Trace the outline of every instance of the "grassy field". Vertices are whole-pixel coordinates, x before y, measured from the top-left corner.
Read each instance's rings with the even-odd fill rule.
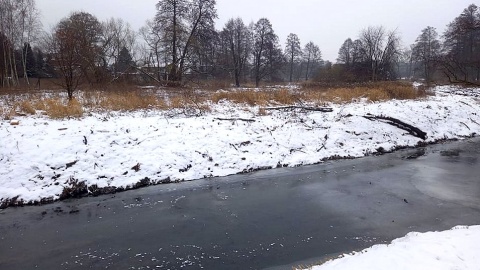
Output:
[[[85,112],[94,111],[102,112],[109,111],[130,111],[150,109],[161,110],[178,109],[194,107],[204,111],[209,111],[211,104],[227,101],[248,106],[259,106],[261,111],[261,107],[287,105],[297,105],[324,106],[330,103],[346,103],[358,101],[362,99],[374,102],[393,99],[415,99],[425,97],[426,91],[417,89],[407,82],[380,82],[354,85],[325,86],[312,83],[292,86],[272,86],[260,88],[228,88],[217,86],[203,86],[184,88],[141,87],[130,85],[111,85],[101,90],[95,89],[80,90],[75,93],[75,99],[70,101],[66,97],[66,93],[60,89],[48,90],[30,90],[24,89],[0,90],[0,118],[8,120],[17,115],[33,115],[39,113],[44,114],[51,118],[59,119],[69,117],[81,117]]]

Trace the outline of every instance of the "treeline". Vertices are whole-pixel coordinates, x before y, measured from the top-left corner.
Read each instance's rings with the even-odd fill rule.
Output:
[[[318,46],[311,41],[302,48],[298,35],[290,34],[284,48],[280,42],[270,21],[266,18],[262,18],[247,25],[241,18],[233,18],[228,21],[221,30],[216,30],[214,24],[217,14],[214,0],[186,0],[168,1],[162,0],[156,5],[157,13],[154,19],[148,21],[145,27],[140,30],[140,35],[145,42],[147,47],[139,61],[145,65],[159,68],[156,72],[158,80],[163,80],[177,82],[189,78],[201,78],[228,79],[233,81],[236,86],[248,81],[252,81],[258,86],[261,81],[275,82],[288,80],[297,81],[304,78],[309,79],[322,64],[321,52]]]
[[[468,7],[448,25],[444,34],[440,37],[435,28],[429,26],[423,29],[413,45],[406,49],[401,49],[399,37],[395,31],[388,32],[382,27],[369,27],[361,32],[358,39],[354,40],[348,38],[340,48],[336,64],[322,71],[319,77],[320,80],[360,81],[373,80],[390,80],[402,77],[412,79],[425,79],[427,83],[446,80],[451,83],[456,83],[476,85],[480,85],[480,9],[473,4]]]
[[[471,85],[480,85],[480,9],[473,4],[468,7],[448,25],[446,30],[441,40],[434,27],[426,27],[421,33],[414,44],[411,47],[411,60],[415,74],[424,78],[429,82],[443,78],[447,78],[450,83],[457,83]]]
[[[17,86],[22,77],[29,85],[29,77],[53,77],[73,98],[73,92],[81,83],[102,84],[123,80],[139,82],[156,82],[168,85],[179,85],[189,81],[210,79],[230,81],[237,86],[250,82],[258,86],[261,82],[295,82],[304,80],[356,82],[361,81],[395,80],[402,77],[424,78],[428,81],[447,77],[451,82],[478,83],[480,70],[480,14],[477,6],[472,5],[450,23],[441,42],[434,28],[430,27],[425,28],[415,43],[408,49],[402,48],[400,37],[396,31],[388,31],[383,27],[369,27],[361,31],[357,39],[348,38],[341,46],[336,64],[323,60],[319,46],[310,41],[303,46],[298,36],[292,32],[285,43],[281,43],[270,21],[266,18],[247,24],[240,18],[232,18],[219,30],[214,28],[217,15],[215,0],[160,0],[156,5],[157,14],[136,33],[125,20],[112,18],[101,23],[94,15],[84,12],[75,12],[60,21],[50,33],[42,33],[38,14],[34,0],[1,0],[0,5],[0,78],[2,87]]]

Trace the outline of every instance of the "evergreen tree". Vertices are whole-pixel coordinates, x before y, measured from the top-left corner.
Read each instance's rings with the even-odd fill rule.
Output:
[[[43,77],[48,77],[48,75],[46,70],[46,66],[45,57],[43,53],[40,49],[36,48],[34,53],[35,57],[35,70],[36,76],[40,78]],[[52,71],[52,73],[50,75],[54,73]]]
[[[124,72],[130,67],[135,64],[134,63],[134,62],[130,53],[126,47],[123,47],[120,52],[118,56],[118,59],[115,67],[115,71],[120,73]]]
[[[29,77],[35,77],[37,76],[36,67],[36,63],[35,56],[32,49],[30,44],[25,42],[22,53],[25,58],[25,65],[28,78]]]

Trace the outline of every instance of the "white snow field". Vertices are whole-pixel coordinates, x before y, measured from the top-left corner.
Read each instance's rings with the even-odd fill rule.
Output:
[[[51,200],[60,199],[63,189],[82,182],[90,188],[131,188],[142,179],[144,184],[198,179],[206,177],[223,176],[260,169],[319,163],[329,158],[354,158],[408,146],[448,139],[459,139],[480,134],[480,101],[474,96],[453,94],[454,87],[437,87],[437,95],[418,100],[395,100],[374,103],[363,100],[347,104],[331,104],[333,112],[306,112],[298,110],[273,110],[262,116],[258,114],[259,107],[238,106],[225,101],[211,105],[212,111],[201,117],[167,117],[168,112],[160,111],[93,113],[80,119],[53,120],[43,116],[16,117],[20,125],[13,125],[8,121],[0,120],[0,205],[13,201],[30,203],[46,199]],[[413,136],[406,131],[382,121],[365,119],[366,115],[394,117],[427,133],[426,140]],[[254,120],[254,122],[222,120],[217,118],[241,118]]]
[[[441,232],[431,232],[423,233],[411,232],[404,237],[395,240],[390,244],[376,245],[360,252],[342,255],[341,258],[329,261],[322,265],[308,268],[312,270],[349,270],[353,269],[358,270],[386,270],[423,270],[427,269],[444,270],[476,270],[480,269],[480,226],[457,226],[450,230]]]

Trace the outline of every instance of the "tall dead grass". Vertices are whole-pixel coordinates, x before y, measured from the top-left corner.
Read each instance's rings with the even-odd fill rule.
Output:
[[[222,100],[227,100],[235,103],[242,104],[246,104],[252,106],[258,105],[259,106],[265,106],[272,103],[288,105],[294,104],[298,99],[298,94],[293,93],[287,89],[274,90],[270,89],[254,90],[248,89],[250,90],[238,90],[229,92],[225,91],[214,93],[211,97],[212,102],[217,103]]]
[[[81,103],[77,99],[69,100],[62,99],[56,98],[47,98],[45,99],[40,99],[32,101],[24,100],[25,101],[20,101],[12,106],[8,112],[9,113],[3,115],[3,119],[10,119],[17,115],[35,115],[39,111],[43,112],[46,115],[53,119],[58,119],[70,117],[74,117],[75,118],[83,116],[84,111]],[[7,111],[4,108],[4,113]]]
[[[0,96],[0,116],[5,119],[10,118],[19,112],[32,115],[42,111],[51,118],[81,117],[85,111],[130,111],[152,109],[162,110],[175,109],[186,109],[193,108],[197,110],[210,111],[210,102],[218,103],[224,99],[234,103],[260,107],[280,105],[291,105],[303,102],[324,105],[331,102],[338,103],[354,102],[360,99],[366,99],[374,102],[392,99],[416,99],[425,96],[425,91],[420,91],[414,88],[410,83],[388,82],[381,83],[369,83],[352,85],[330,86],[312,84],[304,85],[301,89],[281,88],[238,89],[227,91],[211,91],[202,89],[198,91],[191,88],[179,89],[160,89],[161,93],[155,90],[135,89],[131,87],[119,89],[78,91],[74,100],[68,102],[63,92],[45,92],[44,94],[37,92],[24,93],[19,96],[15,94]]]
[[[118,91],[114,92],[96,91],[89,91],[84,93],[83,98],[83,106],[96,110],[123,111],[129,111],[147,109],[166,109],[167,106],[164,100],[159,98],[153,94],[144,94],[140,91],[132,91],[122,92]]]
[[[300,101],[321,104],[328,102],[340,103],[356,101],[363,98],[374,102],[395,99],[415,99],[424,96],[424,92],[416,90],[410,83],[388,82],[383,82],[381,83],[373,83],[336,87],[331,85],[328,87],[316,85],[310,85],[299,90],[279,89],[255,89],[228,91],[223,91],[212,94],[211,100],[217,104],[220,100],[228,100],[235,103],[263,106],[274,104],[291,105]]]
[[[61,100],[57,99],[47,99],[43,105],[45,109],[46,114],[51,118],[56,119],[71,117],[77,118],[78,117],[82,117],[84,112],[82,104],[75,99],[66,101]]]
[[[33,115],[40,111],[51,118],[81,117],[84,113],[84,109],[96,111],[131,111],[145,109],[169,109],[164,100],[157,97],[152,94],[143,94],[139,91],[122,92],[88,91],[78,95],[76,99],[69,101],[64,97],[60,95],[55,95],[51,97],[41,97],[37,94],[24,96],[22,101],[12,102],[8,102],[0,108],[0,116],[5,119],[9,119],[18,114],[22,114]]]
[[[424,91],[419,91],[413,87],[410,83],[392,82],[380,82],[378,83],[373,83],[361,84],[348,87],[330,87],[326,88],[321,86],[308,86],[303,92],[303,99],[315,102],[352,102],[364,98],[374,102],[379,101],[383,101],[393,99],[397,99],[401,100],[408,99],[415,99],[426,96]]]

